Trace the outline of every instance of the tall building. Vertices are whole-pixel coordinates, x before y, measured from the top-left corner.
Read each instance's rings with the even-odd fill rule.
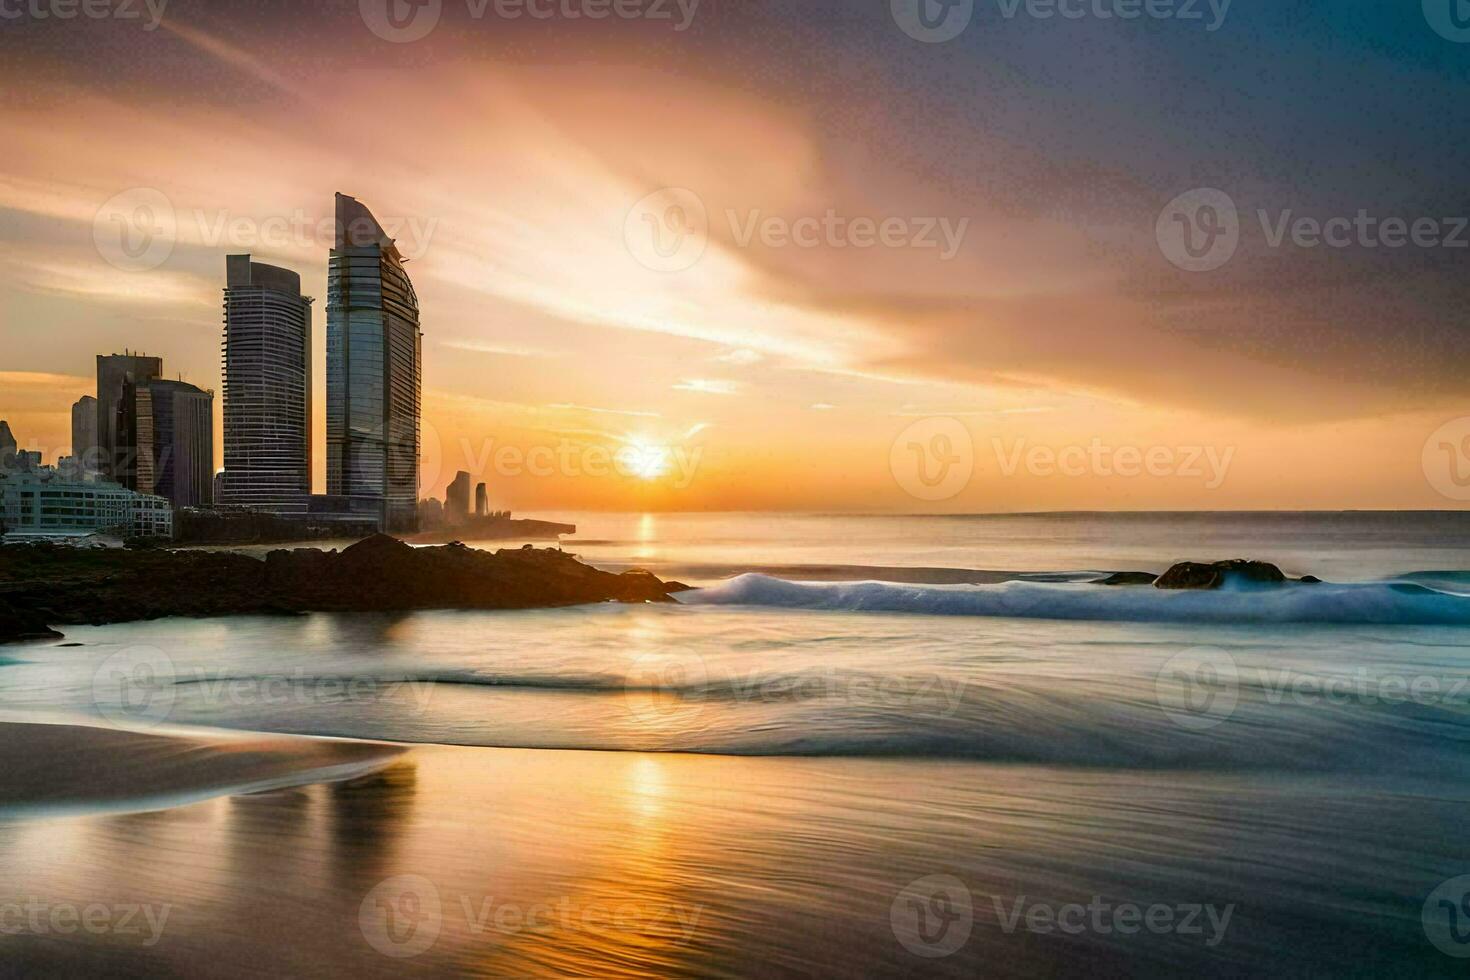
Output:
[[[470,474],[465,471],[458,471],[455,477],[447,487],[444,508],[444,517],[447,524],[463,524],[469,515],[471,484]]]
[[[8,469],[14,466],[17,457],[18,445],[7,421],[0,419],[0,469]]]
[[[336,247],[330,252],[327,317],[327,495],[369,502],[378,511],[380,526],[388,530],[410,530],[416,526],[422,376],[422,351],[417,299],[401,254],[368,209],[353,198],[339,193],[336,197]]]
[[[162,377],[162,358],[125,353],[97,356],[97,429],[99,470],[102,475],[130,489],[136,489],[136,413],[129,388]]]
[[[298,273],[255,261],[247,254],[226,256],[227,283],[224,290],[223,387],[224,470],[219,503],[243,506],[280,514],[306,513],[311,490],[312,358],[312,297],[303,296]]]
[[[71,452],[72,466],[80,475],[101,470],[98,459],[98,401],[93,396],[84,395],[73,404],[71,411]]]
[[[137,387],[132,399],[136,409],[136,443],[138,451],[135,489],[167,498],[175,507],[203,507],[213,504],[213,394],[181,381],[154,380]]]
[[[481,518],[486,517],[488,512],[488,496],[486,483],[480,481],[475,488],[475,516]]]

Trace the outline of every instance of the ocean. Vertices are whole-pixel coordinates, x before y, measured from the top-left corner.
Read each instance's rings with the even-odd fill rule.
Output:
[[[1470,947],[1470,852],[1462,831],[1470,791],[1470,513],[965,515],[961,517],[547,514],[579,525],[563,547],[604,568],[644,567],[695,587],[675,604],[542,610],[170,620],[67,629],[66,640],[0,650],[0,709],[6,717],[169,732],[255,732],[390,741],[411,749],[376,775],[333,784],[310,778],[244,795],[180,786],[174,800],[88,800],[86,770],[55,773],[78,787],[69,803],[0,811],[0,915],[23,900],[171,908],[159,935],[11,933],[12,965],[169,976],[204,960],[216,975],[750,976],[1036,976],[1084,970],[1097,975],[1448,975],[1462,973]],[[1265,560],[1323,583],[1182,592],[1094,584],[1105,573],[1236,557]]]

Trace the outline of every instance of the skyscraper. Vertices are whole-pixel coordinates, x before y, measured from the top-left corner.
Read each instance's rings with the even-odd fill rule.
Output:
[[[227,283],[224,290],[223,389],[224,473],[220,503],[244,506],[275,513],[305,513],[311,488],[312,354],[311,297],[302,296],[299,275],[286,269],[251,261],[249,254],[227,256]]]
[[[209,506],[213,501],[213,394],[181,381],[154,380],[137,386],[132,400],[136,408],[136,442],[137,448],[136,489],[167,498],[174,506]]]
[[[78,475],[97,472],[100,468],[98,457],[98,400],[90,395],[84,395],[73,404],[71,412],[71,456]]]
[[[336,197],[336,247],[330,252],[327,315],[327,482],[329,496],[372,501],[382,527],[389,530],[408,530],[416,526],[422,373],[421,337],[417,299],[399,251],[367,208],[353,198],[339,193]]]
[[[162,358],[123,353],[125,354],[97,355],[97,426],[99,467],[101,474],[131,489],[137,490],[136,469],[137,454],[135,429],[136,417],[135,406],[130,403],[129,385],[136,385],[162,377]]]

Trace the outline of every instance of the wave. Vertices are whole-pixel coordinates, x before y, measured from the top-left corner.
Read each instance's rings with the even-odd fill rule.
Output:
[[[973,586],[921,586],[872,581],[843,584],[799,582],[751,573],[711,587],[678,595],[681,604],[701,606],[754,606],[814,610],[1098,621],[1194,623],[1303,623],[1373,625],[1470,625],[1470,597],[1408,581],[1337,584],[1287,584],[1278,586],[1200,591],[1159,590],[1146,587],[1108,587],[1090,584],[1019,581]]]

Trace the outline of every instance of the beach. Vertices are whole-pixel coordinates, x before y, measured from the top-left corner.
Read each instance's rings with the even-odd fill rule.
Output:
[[[1,920],[11,975],[238,976],[1032,976],[1088,974],[1450,976],[1462,966],[1442,902],[1470,867],[1461,827],[1470,796],[1467,541],[1461,517],[1222,517],[1205,543],[1193,518],[786,518],[763,549],[750,545],[753,523],[730,517],[610,520],[583,556],[601,567],[728,568],[676,603],[561,608],[178,618],[67,628],[67,638],[1,648]],[[1098,571],[1245,554],[1327,582],[1192,593],[1091,584]],[[775,565],[827,568],[812,580],[774,575]]]

